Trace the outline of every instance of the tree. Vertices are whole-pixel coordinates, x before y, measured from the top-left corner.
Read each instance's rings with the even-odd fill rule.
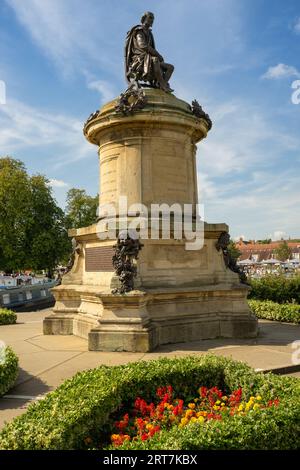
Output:
[[[262,240],[258,240],[257,243],[260,244],[270,244],[272,240],[270,239],[264,239]]]
[[[25,266],[26,264],[26,232],[28,221],[30,217],[30,192],[29,179],[23,163],[18,160],[14,160],[10,157],[0,158],[0,270],[11,272]]]
[[[76,228],[88,226],[96,222],[97,217],[98,199],[98,195],[94,197],[87,195],[86,191],[81,189],[73,188],[68,191],[67,196],[67,201],[66,212],[68,220],[68,224],[69,228]]]
[[[231,256],[234,260],[236,260],[240,257],[242,253],[240,252],[236,246],[235,242],[232,240],[230,240],[230,243],[228,245],[228,251]]]
[[[52,196],[48,180],[42,175],[31,176],[31,221],[27,235],[27,240],[31,240],[31,245],[29,262],[31,267],[37,270],[47,268],[48,272],[52,273],[53,268],[62,261],[65,261],[71,250],[71,243],[67,233],[66,218],[62,209],[57,206]]]
[[[71,249],[67,234],[66,221],[63,211],[57,205],[52,195],[48,180],[42,175],[29,176],[23,163],[10,157],[0,158],[0,269],[8,272],[27,269],[46,269],[51,272],[59,261],[67,257]]]
[[[288,245],[289,244],[285,241],[284,241],[278,246],[279,247],[273,250],[273,251],[275,255],[279,260],[284,261],[290,258],[292,254],[292,252]]]

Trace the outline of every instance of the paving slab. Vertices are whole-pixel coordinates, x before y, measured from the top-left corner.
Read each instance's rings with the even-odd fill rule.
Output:
[[[300,372],[296,372],[294,373],[286,374],[286,375],[297,378],[300,378]]]
[[[52,368],[43,373],[39,374],[39,378],[46,384],[55,388],[61,384],[65,379],[73,377],[77,372],[98,367],[102,365],[122,365],[131,362],[135,362],[141,359],[144,353],[109,353],[89,352],[85,352],[73,358],[71,358],[63,363]]]
[[[10,422],[13,418],[22,414],[26,411],[28,404],[28,400],[12,399],[1,399],[0,402],[0,429],[4,426],[6,422]]]

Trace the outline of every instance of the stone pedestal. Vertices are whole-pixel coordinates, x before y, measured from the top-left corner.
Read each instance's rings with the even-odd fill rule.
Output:
[[[136,290],[123,295],[115,295],[110,291],[119,284],[112,266],[113,246],[117,240],[103,239],[103,223],[70,231],[70,236],[75,238],[79,247],[72,270],[63,277],[62,285],[54,289],[56,303],[52,315],[44,319],[44,334],[74,334],[88,339],[89,350],[116,351],[149,351],[161,344],[194,341],[200,339],[223,337],[252,337],[257,335],[257,321],[250,312],[246,302],[248,287],[240,283],[238,275],[226,268],[222,252],[217,250],[215,245],[222,232],[229,231],[226,224],[204,224],[204,244],[201,250],[186,251],[186,239],[176,240],[172,229],[170,239],[145,239],[137,263],[138,273],[135,284]],[[196,143],[207,135],[208,126],[206,121],[193,115],[188,104],[172,95],[153,89],[146,89],[147,105],[130,116],[125,116],[115,111],[116,100],[105,105],[96,116],[87,123],[84,130],[87,139],[99,147],[100,167],[100,205],[113,204],[115,208],[114,222],[118,228],[124,217],[130,218],[130,214],[123,213],[119,203],[120,196],[127,196],[128,206],[141,202],[150,211],[152,203],[174,205],[181,208],[186,204],[193,204],[193,214],[196,219],[197,187],[196,162]]]

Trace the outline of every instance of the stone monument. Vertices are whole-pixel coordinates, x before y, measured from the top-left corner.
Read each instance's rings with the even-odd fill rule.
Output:
[[[68,272],[63,277],[61,285],[53,289],[56,301],[53,313],[44,319],[44,334],[68,335],[73,334],[87,339],[89,349],[101,351],[150,351],[163,344],[222,337],[234,338],[253,337],[257,335],[257,320],[251,313],[246,301],[249,288],[243,281],[236,265],[230,257],[227,248],[229,242],[228,227],[225,223],[212,224],[201,221],[197,212],[198,195],[196,165],[196,144],[206,137],[212,125],[211,120],[196,100],[190,105],[173,95],[169,83],[174,67],[166,63],[156,49],[151,29],[154,15],[148,11],[142,18],[141,24],[131,29],[127,35],[125,50],[126,77],[129,85],[126,91],[90,116],[84,126],[84,134],[88,141],[98,147],[100,166],[100,211],[97,223],[88,227],[70,230],[69,234],[73,239],[73,252]],[[191,232],[197,227],[204,229],[200,249],[187,249],[188,237],[178,237],[177,230],[186,207],[190,208]],[[143,206],[144,237],[140,240],[133,239],[128,231],[124,234],[124,225],[134,224],[140,214],[125,210],[123,203],[125,197],[127,207]],[[162,225],[166,220],[170,220],[170,237],[162,237]],[[154,216],[151,212],[154,204],[164,209]],[[115,210],[109,215],[101,213],[101,209],[109,207]],[[158,236],[154,236],[150,229],[153,220]],[[168,206],[174,209],[170,217],[165,217]],[[111,237],[110,228],[115,226],[115,233]]]

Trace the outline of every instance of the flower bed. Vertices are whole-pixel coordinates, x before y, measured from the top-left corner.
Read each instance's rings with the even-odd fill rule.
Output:
[[[10,347],[4,347],[0,349],[0,396],[4,395],[13,385],[17,377],[18,373],[18,358],[14,352]]]
[[[113,447],[117,448],[128,442],[146,441],[163,430],[169,430],[175,426],[182,428],[193,423],[203,425],[211,420],[215,420],[220,421],[229,417],[237,415],[244,416],[249,413],[253,413],[266,408],[279,405],[279,399],[271,400],[265,403],[260,395],[252,396],[246,401],[242,401],[242,388],[236,389],[228,396],[221,390],[216,387],[208,388],[203,386],[198,389],[199,395],[190,402],[185,404],[183,399],[174,397],[173,387],[169,385],[167,386],[158,388],[156,394],[159,400],[156,404],[152,402],[148,404],[146,401],[139,397],[135,401],[134,405],[130,413],[126,412],[121,419],[113,424],[113,433],[111,436],[111,440]]]
[[[296,304],[280,304],[270,301],[248,300],[249,307],[258,318],[263,319],[274,320],[283,322],[296,323],[300,323],[300,305]]]
[[[0,325],[2,325],[15,324],[17,320],[17,316],[16,313],[11,310],[4,308],[0,308]]]
[[[164,359],[134,363],[113,367],[102,366],[96,369],[79,373],[65,382],[56,390],[48,394],[45,399],[29,406],[28,411],[5,426],[0,435],[0,449],[92,449],[106,448],[111,445],[111,435],[116,433],[112,425],[120,412],[122,417],[139,396],[148,404],[155,399],[158,386],[171,385],[175,399],[178,397],[188,404],[196,395],[200,385],[209,389],[216,386],[228,397],[238,389],[242,389],[241,401],[249,401],[250,397],[262,396],[264,404],[271,400],[279,399],[278,406],[269,406],[244,414],[238,413],[218,419],[205,419],[205,423],[191,422],[185,426],[173,426],[154,433],[150,440],[124,441],[122,448],[141,449],[265,449],[294,449],[299,447],[300,417],[300,383],[294,378],[257,373],[247,365],[227,358],[206,355],[201,357],[189,357],[178,359]]]

